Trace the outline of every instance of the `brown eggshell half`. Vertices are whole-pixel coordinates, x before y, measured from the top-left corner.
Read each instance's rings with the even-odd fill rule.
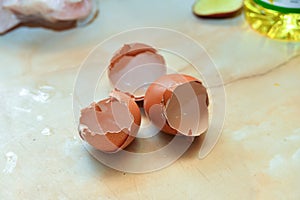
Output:
[[[164,58],[152,47],[148,45],[140,43],[133,43],[131,44],[126,44],[119,50],[115,54],[111,59],[108,71],[108,77],[114,88],[125,93],[131,94],[135,99],[137,101],[143,101],[145,93],[148,87],[153,81],[166,74],[166,67]]]
[[[180,74],[169,74],[171,75],[166,75],[160,78],[150,85],[145,95],[144,102],[144,108],[147,115],[155,126],[161,129],[163,132],[171,134],[180,134],[188,136],[198,136],[207,130],[208,126],[208,95],[206,89],[199,80],[191,76]]]
[[[92,103],[89,107],[82,109],[81,113],[79,129],[79,133],[82,139],[84,140],[92,146],[97,149],[106,152],[116,152],[128,146],[134,139],[138,132],[141,121],[141,116],[139,108],[132,97],[117,91],[113,91],[110,97],[106,99],[102,100],[97,103]]]

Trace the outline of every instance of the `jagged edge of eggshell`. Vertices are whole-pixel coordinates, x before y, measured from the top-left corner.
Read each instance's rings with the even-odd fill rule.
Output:
[[[127,136],[122,145],[120,146],[112,145],[116,146],[116,150],[114,151],[106,152],[109,153],[114,153],[119,151],[123,149],[127,146],[135,139],[135,134],[134,136],[130,134],[131,132],[131,127],[134,126],[140,126],[135,123],[135,122],[133,114],[129,111],[132,121],[131,124],[129,128],[124,128],[128,130]],[[116,133],[116,134],[126,131],[123,129],[119,129],[121,130],[117,132],[115,131],[107,131],[104,133],[92,132],[87,126],[83,124],[79,124],[78,129],[80,137],[85,141],[84,136],[82,135],[89,134],[92,136],[94,136],[97,134],[104,136],[108,133]],[[117,92],[113,91],[110,94],[110,98],[116,99],[119,103],[122,103],[128,107],[129,103],[129,102],[132,98],[133,97],[127,94],[122,94],[121,92]],[[128,96],[128,101],[124,101],[125,98],[122,98],[120,94]],[[93,104],[97,104],[96,103],[92,103],[89,107],[92,107]],[[107,99],[110,100],[112,99]],[[95,111],[98,112],[100,111]]]
[[[110,71],[114,66],[114,65],[118,63],[120,59],[125,56],[131,57],[133,58],[138,55],[141,54],[149,52],[155,54],[156,54],[161,57],[162,61],[162,65],[166,65],[166,62],[163,56],[157,53],[157,50],[151,46],[146,44],[140,43],[132,43],[130,44],[126,44],[120,49],[119,49],[111,59],[109,66],[109,72],[107,73],[110,73]],[[129,93],[124,91],[119,90],[118,88],[114,88],[114,90],[116,90],[126,94],[134,98],[135,101],[142,101],[144,100],[144,96],[142,96],[136,97]],[[130,46],[132,45],[136,45],[139,44],[146,46],[143,48],[134,48]]]
[[[163,100],[161,104],[163,105],[163,115],[166,120],[166,124],[172,129],[176,131],[180,134],[185,136],[192,137],[199,136],[204,133],[207,129],[207,127],[205,131],[194,134],[190,135],[182,133],[172,126],[169,122],[167,116],[167,111],[166,111],[171,98],[174,94],[173,93],[176,88],[180,85],[188,83],[195,82],[200,84],[204,87],[201,81],[197,80],[192,80],[184,83],[180,83],[173,86],[167,89],[166,90],[163,95]],[[165,94],[166,94],[168,93],[172,94],[167,96],[169,97],[165,98]],[[207,92],[206,95],[208,96]]]
[[[121,57],[126,56],[135,56],[141,53],[143,53],[149,51],[153,53],[157,53],[157,50],[154,48],[148,45],[141,43],[132,43],[130,44],[124,44],[123,47],[116,52],[115,53],[111,59],[110,62],[110,66],[114,65]],[[140,45],[139,44],[146,46],[142,48],[133,48],[135,44],[136,45]],[[133,47],[130,46],[132,45]]]
[[[131,125],[129,130],[128,128],[129,134],[127,134],[127,137],[124,142],[119,148],[119,150],[125,148],[123,147],[127,146],[135,139],[136,135],[131,135],[131,128],[132,126],[136,126],[138,127],[141,125],[135,123],[135,119],[133,115],[129,109],[130,114],[132,118],[133,119]],[[132,102],[135,103],[133,95],[129,94],[130,93],[125,93],[121,92],[116,89],[110,93],[110,97],[115,98],[121,103],[123,102],[124,104],[123,98],[121,98],[120,94],[129,96],[128,101],[125,102],[126,105],[129,105],[130,101],[134,101]],[[137,107],[138,109],[138,104]]]

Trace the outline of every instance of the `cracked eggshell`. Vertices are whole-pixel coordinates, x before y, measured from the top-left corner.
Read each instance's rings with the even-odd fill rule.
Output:
[[[133,98],[127,95],[117,91],[113,91],[109,98],[102,100],[97,103],[93,103],[89,106],[81,110],[81,113],[79,129],[79,133],[82,139],[84,140],[92,146],[97,149],[106,152],[116,152],[128,146],[134,139],[138,132],[141,121],[141,116],[139,108]]]
[[[163,132],[171,134],[180,134],[188,136],[198,136],[207,130],[208,126],[208,95],[206,89],[199,80],[191,76],[180,74],[169,74],[161,77],[150,85],[145,95],[144,104],[144,108],[147,115],[155,126],[161,129]]]
[[[119,49],[111,59],[108,71],[108,77],[114,88],[122,92],[127,93],[133,96],[136,101],[143,101],[145,93],[150,84],[157,79],[162,76],[166,74],[166,67],[164,58],[159,54],[158,55],[157,50],[150,46],[142,43],[133,43],[129,44],[125,44],[120,50]]]

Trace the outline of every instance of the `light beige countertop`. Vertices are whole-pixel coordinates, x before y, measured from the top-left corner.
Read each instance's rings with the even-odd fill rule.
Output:
[[[258,200],[300,199],[300,194],[300,104],[300,43],[291,43],[272,40],[259,35],[250,29],[242,15],[232,19],[214,20],[205,20],[194,17],[191,10],[193,0],[154,0],[150,1],[126,0],[100,0],[99,5],[100,13],[93,23],[87,26],[60,32],[39,28],[20,27],[0,37],[0,196],[0,200],[31,199],[191,199],[228,199]],[[142,174],[125,173],[106,167],[92,157],[81,143],[73,117],[72,98],[75,79],[80,65],[95,46],[112,35],[138,27],[159,27],[172,29],[184,33],[205,47],[214,62],[224,81],[226,96],[226,114],[221,137],[212,152],[203,160],[198,159],[199,139],[195,141],[187,152],[170,166],[158,171]],[[177,70],[186,73],[192,73],[192,68],[178,65]],[[163,42],[172,46],[177,46],[171,38]],[[168,60],[172,65],[176,65],[176,61]]]

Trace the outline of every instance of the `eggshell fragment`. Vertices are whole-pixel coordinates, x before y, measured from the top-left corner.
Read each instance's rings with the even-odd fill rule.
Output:
[[[150,46],[145,44],[139,43],[133,43],[131,44],[126,44],[118,51],[114,55],[111,60],[108,72],[108,76],[113,86],[118,90],[133,95],[136,101],[143,101],[145,93],[148,87],[153,81],[166,74],[166,68],[164,59],[161,55],[157,53],[157,50]]]
[[[165,133],[174,134],[180,134],[188,136],[198,136],[207,130],[208,126],[208,95],[206,89],[198,79],[187,75],[177,74],[172,74],[161,77],[150,85],[145,95],[144,104],[144,108],[146,113],[152,122]]]
[[[102,100],[97,103],[92,103],[89,107],[85,108],[81,111],[80,123],[79,128],[79,133],[82,139],[89,143],[90,145],[99,150],[106,152],[116,152],[128,146],[134,139],[139,129],[141,121],[141,116],[139,108],[132,97],[117,91],[114,91],[109,98]]]

